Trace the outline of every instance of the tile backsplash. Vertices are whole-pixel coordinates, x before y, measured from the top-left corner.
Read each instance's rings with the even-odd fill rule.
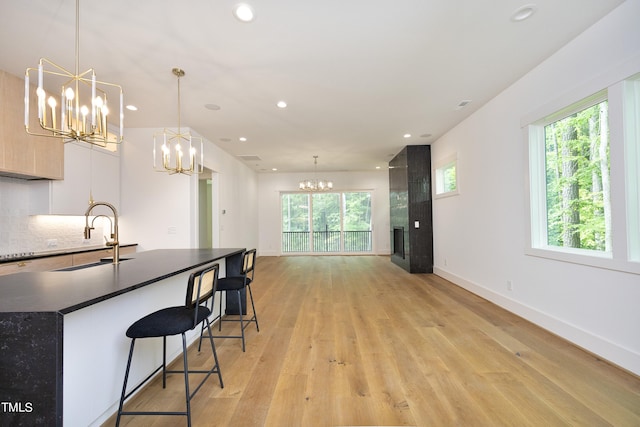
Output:
[[[29,215],[30,209],[30,194],[31,182],[14,178],[0,177],[0,256],[16,254],[26,254],[79,248],[89,246],[99,246],[104,244],[104,232],[109,233],[110,225],[108,219],[100,218],[95,221],[95,228],[92,232],[91,239],[85,240],[83,234],[85,223],[85,216]]]

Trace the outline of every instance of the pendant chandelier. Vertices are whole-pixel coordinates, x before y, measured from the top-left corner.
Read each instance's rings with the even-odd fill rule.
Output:
[[[309,191],[325,191],[333,189],[333,182],[329,180],[317,180],[317,160],[318,156],[314,154],[314,178],[306,180],[300,181],[299,186],[300,190]]]
[[[177,78],[178,86],[178,122],[177,133],[169,129],[165,128],[163,132],[154,134],[154,144],[153,149],[154,167],[157,171],[166,172],[170,174],[182,174],[189,175],[202,173],[204,168],[203,163],[203,142],[202,138],[192,136],[190,132],[183,133],[181,131],[180,96],[180,78],[186,74],[183,69],[173,67],[172,72]],[[199,144],[199,162],[196,162],[197,150],[193,143]],[[163,140],[158,150],[159,140],[160,136]],[[186,150],[187,156],[183,150]]]
[[[51,61],[42,57],[37,68],[27,68],[25,75],[25,129],[28,134],[40,136],[62,138],[67,142],[74,140],[105,147],[109,144],[120,144],[123,140],[123,93],[121,85],[97,81],[94,69],[79,73],[79,0],[76,0],[75,45],[75,71],[71,72]],[[119,97],[119,114],[115,126],[118,130],[118,135],[110,132],[108,119],[113,117],[107,95],[109,93]],[[37,72],[36,105],[31,105],[31,98],[30,74]],[[30,114],[36,114],[41,130],[30,130]],[[47,94],[45,88],[58,87],[56,96]]]

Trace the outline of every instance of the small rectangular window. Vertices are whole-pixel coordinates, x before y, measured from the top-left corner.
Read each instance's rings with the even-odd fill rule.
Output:
[[[444,197],[458,194],[457,162],[456,156],[451,156],[438,163],[435,170],[435,183],[436,197]]]

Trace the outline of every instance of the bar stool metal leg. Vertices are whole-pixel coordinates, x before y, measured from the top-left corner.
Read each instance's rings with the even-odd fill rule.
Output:
[[[126,396],[126,390],[128,378],[130,372],[130,368],[133,354],[135,339],[132,339],[131,341],[129,354],[128,359],[122,391],[116,421],[116,427],[119,427],[120,420],[123,408],[124,401]]]

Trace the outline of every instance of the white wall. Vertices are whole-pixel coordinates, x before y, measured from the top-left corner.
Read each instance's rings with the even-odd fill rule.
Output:
[[[198,207],[197,175],[171,175],[153,170],[152,143],[155,129],[140,129],[126,129],[125,140],[121,147],[121,208],[120,235],[121,241],[139,243],[138,250],[146,250],[162,248],[198,248],[198,242]],[[219,229],[214,229],[214,247],[257,247],[258,242],[257,175],[245,165],[210,142],[205,141],[205,167],[214,171],[214,187],[219,190],[214,195],[214,224],[218,224]],[[223,209],[227,214],[221,215]]]
[[[530,113],[566,94],[591,83],[601,89],[623,77],[640,72],[640,0],[628,0],[615,10],[441,138],[432,147],[433,163],[457,152],[460,195],[433,201],[435,272],[470,290],[635,373],[640,375],[640,276],[632,274],[524,255],[526,233],[530,232],[527,223],[525,177],[527,148],[520,121]],[[513,291],[507,291],[507,280],[513,281]]]
[[[367,190],[372,192],[373,250],[375,254],[390,254],[389,219],[389,193],[388,170],[379,171],[342,173],[324,173],[320,174],[322,178],[332,180],[336,191],[344,191]],[[281,255],[281,238],[280,197],[281,192],[298,190],[298,183],[305,178],[309,178],[309,174],[283,173],[260,173],[259,178],[258,207],[260,212],[259,219],[259,248],[260,254],[274,256]]]

